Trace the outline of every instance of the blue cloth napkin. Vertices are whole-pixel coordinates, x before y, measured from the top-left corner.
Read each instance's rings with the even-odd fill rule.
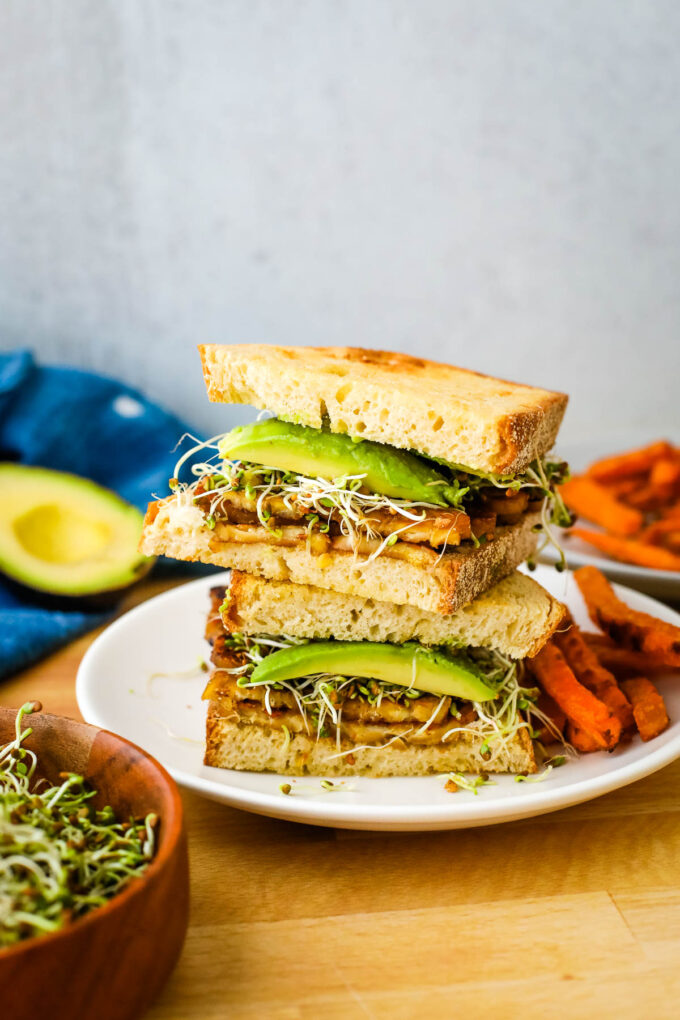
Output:
[[[172,450],[188,427],[182,421],[151,403],[138,392],[114,380],[72,368],[37,366],[28,350],[0,355],[0,461],[10,461],[67,471],[93,479],[144,510],[153,493],[166,494],[177,456]],[[109,614],[100,612],[58,611],[40,607],[0,581],[0,678],[24,667],[105,620]]]

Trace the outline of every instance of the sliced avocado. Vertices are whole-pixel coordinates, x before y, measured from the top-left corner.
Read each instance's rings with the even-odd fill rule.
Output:
[[[329,432],[272,418],[234,429],[223,437],[218,447],[222,459],[237,459],[313,477],[334,479],[346,476],[364,475],[363,486],[373,492],[392,497],[446,506],[458,496],[458,490],[451,488],[445,477],[431,465],[412,453],[368,440],[356,440],[347,435]]]
[[[7,463],[0,465],[0,572],[19,584],[46,595],[80,599],[105,593],[118,593],[139,579],[154,562],[137,551],[143,520],[141,513],[114,493],[87,479],[49,469]]]
[[[495,693],[480,676],[467,665],[448,656],[413,643],[400,646],[373,642],[334,642],[316,642],[287,648],[270,654],[257,665],[250,676],[251,682],[277,683],[319,673],[376,679],[441,696],[447,696],[475,701],[486,701],[495,698]]]

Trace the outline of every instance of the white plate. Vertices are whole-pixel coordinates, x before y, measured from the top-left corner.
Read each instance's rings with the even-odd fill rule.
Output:
[[[192,669],[198,658],[209,656],[203,633],[210,586],[225,582],[228,575],[217,574],[191,582],[146,602],[116,621],[94,642],[82,660],[77,679],[77,701],[86,720],[128,738],[155,756],[182,786],[227,804],[274,817],[322,825],[375,830],[430,830],[477,826],[532,816],[585,801],[640,779],[680,757],[680,684],[670,679],[660,682],[673,723],[665,733],[646,745],[637,738],[623,750],[587,755],[556,769],[541,783],[517,783],[512,776],[496,777],[498,785],[482,787],[476,796],[464,790],[452,795],[444,790],[445,777],[350,779],[339,791],[325,792],[317,778],[297,779],[290,796],[280,793],[281,776],[208,768],[202,764],[205,705],[200,699],[206,676],[197,669],[192,676],[148,680],[152,673]],[[557,597],[566,602],[579,623],[586,623],[585,610],[573,577],[539,565],[534,576]],[[630,605],[680,625],[680,614],[636,592],[618,588],[618,593]]]
[[[611,580],[658,598],[674,602],[680,601],[680,573],[647,568],[615,561],[600,555],[593,554],[592,547],[576,538],[566,538],[562,537],[563,546],[569,567],[573,569],[586,565],[596,566]],[[539,561],[551,564],[557,561],[558,555],[553,546],[549,546],[540,554]],[[592,527],[588,522],[583,522],[586,527]],[[598,530],[592,525],[593,530]]]
[[[570,569],[574,569],[584,565],[594,565],[604,572],[609,578],[652,596],[670,601],[680,601],[680,572],[675,572],[641,567],[616,561],[605,556],[586,543],[576,538],[566,538],[562,543]],[[564,447],[558,446],[557,453],[569,463],[574,474],[582,472],[594,461],[614,453],[644,446],[661,437],[667,438],[677,446],[680,441],[679,436],[670,429],[657,429],[654,435],[641,435],[639,431],[624,433],[578,444],[574,443]],[[543,562],[554,563],[559,558],[554,546],[547,546],[539,558]],[[594,530],[601,530],[586,520],[578,522]],[[559,528],[557,534],[562,534]]]

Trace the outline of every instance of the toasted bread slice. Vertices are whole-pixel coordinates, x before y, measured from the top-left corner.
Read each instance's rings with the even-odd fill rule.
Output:
[[[398,737],[407,727],[398,727],[392,743],[357,747],[343,741],[339,749],[334,738],[316,738],[301,732],[291,734],[276,726],[242,721],[236,714],[222,715],[218,703],[211,702],[208,709],[205,765],[244,771],[277,773],[281,775],[354,776],[419,776],[450,772],[535,773],[537,769],[532,743],[527,730],[523,728],[500,744],[491,759],[480,754],[483,739],[473,725],[441,742],[425,746],[408,743],[408,734]]]
[[[534,550],[537,537],[531,529],[540,521],[540,513],[526,513],[518,524],[498,527],[493,540],[476,548],[467,544],[437,556],[434,551],[406,548],[408,543],[398,542],[372,561],[353,553],[333,550],[316,556],[303,541],[287,544],[263,527],[228,528],[229,539],[223,538],[224,529],[218,524],[212,531],[206,526],[200,508],[180,503],[176,495],[149,505],[145,520],[140,550],[148,555],[164,555],[182,560],[199,561],[236,569],[273,580],[284,580],[391,603],[412,605],[430,613],[450,614],[467,604],[511,572]]]
[[[210,401],[249,404],[272,411],[287,420],[408,449],[469,468],[478,473],[517,474],[552,447],[567,404],[566,395],[497,379],[474,372],[397,353],[355,348],[291,348],[254,344],[250,345],[204,345],[199,348]]]
[[[233,571],[222,619],[227,631],[249,634],[282,634],[313,639],[364,640],[399,644],[414,640],[426,645],[459,645],[494,649],[516,660],[535,655],[559,626],[565,614],[564,607],[531,578],[516,571],[449,617],[426,612],[409,605],[400,606],[285,581],[270,581],[238,571]]]

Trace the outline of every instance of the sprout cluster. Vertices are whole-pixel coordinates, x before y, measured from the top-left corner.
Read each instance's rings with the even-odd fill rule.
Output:
[[[398,540],[400,534],[423,521],[428,510],[442,512],[442,507],[434,503],[406,500],[364,491],[362,487],[363,475],[349,475],[333,479],[315,478],[247,462],[221,460],[218,448],[223,435],[218,435],[202,443],[197,441],[176,462],[171,488],[193,503],[200,499],[203,506],[206,525],[212,529],[220,516],[222,497],[231,492],[241,492],[253,501],[259,523],[276,535],[268,505],[269,498],[278,496],[289,511],[296,510],[304,513],[308,531],[328,532],[332,521],[337,522],[342,534],[351,538],[353,545],[359,539],[380,539],[379,546],[368,556],[371,561]],[[482,489],[492,487],[511,492],[526,490],[542,503],[542,528],[545,532],[545,543],[552,542],[558,547],[563,562],[562,552],[550,531],[550,525],[568,526],[572,521],[556,487],[567,478],[567,464],[546,458],[537,458],[522,475],[508,476],[475,473],[464,466],[436,462],[450,474],[448,491],[455,491],[455,498],[448,498],[451,508],[467,511]],[[383,538],[375,527],[375,515],[386,511],[404,521],[403,526]],[[179,479],[184,464],[202,450],[215,451],[206,460],[191,465],[192,482],[187,483]]]
[[[14,740],[0,748],[0,949],[34,936],[54,931],[108,901],[145,870],[154,854],[157,817],[152,813],[140,821],[118,822],[110,806],[96,811],[90,803],[97,792],[88,788],[82,776],[70,773],[60,774],[61,783],[54,787],[44,780],[34,781],[37,765],[36,754],[22,744],[33,731],[30,727],[22,730],[23,718],[40,707],[28,702],[17,712]]]

